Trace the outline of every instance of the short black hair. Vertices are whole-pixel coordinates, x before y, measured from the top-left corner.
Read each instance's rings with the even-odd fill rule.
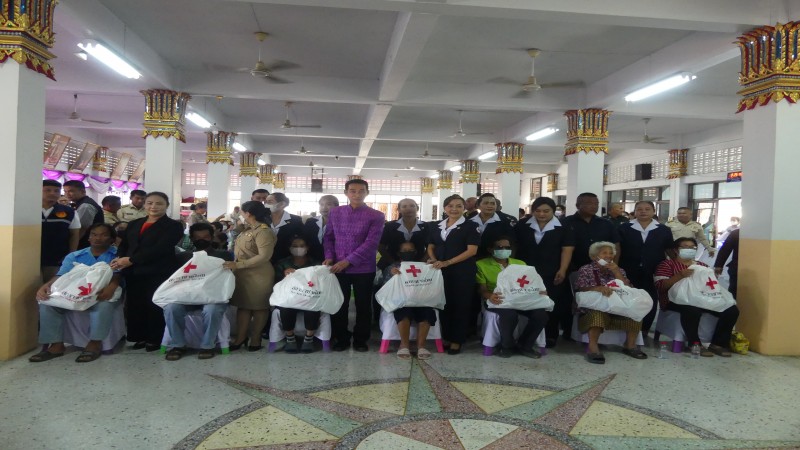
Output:
[[[102,227],[105,227],[108,231],[110,236],[114,241],[117,237],[117,232],[115,228],[110,224],[104,223],[97,223],[90,226],[87,232],[87,236],[95,229]]]
[[[457,194],[453,194],[443,200],[442,206],[444,207],[446,206],[454,200],[460,200],[464,206],[466,206],[466,202],[463,197]]]
[[[268,190],[261,188],[260,188],[253,191],[252,190],[251,196],[257,194],[265,194],[269,195],[270,194]]]
[[[689,237],[681,237],[673,241],[671,248],[674,249],[679,249],[681,244],[684,242],[689,241],[693,243],[697,247],[698,243],[696,239]]]
[[[62,184],[59,182],[55,180],[46,179],[42,181],[42,186],[45,187],[56,187],[61,188]]]
[[[287,207],[290,203],[290,202],[289,198],[283,193],[279,192],[274,192],[268,195],[272,195],[276,202],[282,202],[286,204]]]
[[[190,226],[189,231],[189,236],[191,240],[193,233],[201,231],[208,231],[210,236],[213,238],[215,232],[214,228],[211,224],[202,222],[204,223],[196,223]]]
[[[113,195],[108,195],[110,196],[106,196],[102,199],[101,204],[102,206],[106,206],[115,203],[120,203],[121,205],[121,198],[117,196]]]
[[[82,181],[74,180],[68,180],[70,181],[66,181],[63,185],[65,187],[71,187],[80,189],[84,191],[86,190],[86,187]]]
[[[555,213],[557,206],[551,198],[547,197],[539,197],[533,201],[531,205],[531,212],[532,212],[541,206],[544,205],[550,206]]]
[[[345,191],[349,189],[350,184],[359,184],[364,185],[367,191],[369,191],[369,185],[367,181],[362,179],[353,179],[346,182],[344,187]]]
[[[478,198],[476,202],[476,206],[478,206],[482,203],[483,199],[492,197],[491,198],[495,199],[496,204],[497,203],[497,199],[495,195],[492,193],[485,193],[478,197]]]
[[[691,208],[690,208],[686,206],[681,206],[683,207],[680,207],[676,210],[678,211],[682,210],[686,210],[691,212]]]
[[[215,229],[215,233],[217,231],[222,231],[224,228],[223,224],[219,221],[213,221],[215,222],[211,222],[211,226]]]
[[[137,196],[139,196],[146,197],[147,195],[146,191],[137,189],[136,190],[132,190],[130,193],[130,197]]]

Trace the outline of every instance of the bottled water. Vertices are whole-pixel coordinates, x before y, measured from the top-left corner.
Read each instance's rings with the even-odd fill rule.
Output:
[[[699,359],[701,352],[701,346],[699,342],[696,342],[692,345],[691,350],[691,357],[694,359]]]
[[[660,342],[659,350],[657,356],[658,359],[667,359],[668,357],[668,353],[667,344],[664,340]]]

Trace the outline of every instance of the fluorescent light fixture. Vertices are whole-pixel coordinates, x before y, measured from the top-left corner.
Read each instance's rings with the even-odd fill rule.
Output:
[[[205,129],[211,127],[212,124],[207,120],[205,118],[194,112],[189,112],[186,114],[186,118],[198,126]]]
[[[259,158],[257,162],[258,165],[262,166],[267,164],[264,160]]]
[[[120,74],[131,79],[139,79],[142,75],[126,61],[101,44],[94,41],[86,41],[77,44],[77,46]]]
[[[456,172],[461,170],[461,166],[460,164],[452,166],[447,170],[449,170],[453,172]]]
[[[244,152],[248,150],[245,146],[238,142],[234,142],[232,146],[234,150],[241,152]]]
[[[624,97],[625,101],[630,102],[638,101],[663,92],[684,84],[696,78],[696,76],[688,73],[681,73],[655,83],[633,92]]]
[[[496,151],[493,150],[482,154],[479,156],[478,157],[479,160],[485,160],[496,156]]]
[[[553,127],[549,127],[542,129],[531,134],[526,137],[526,141],[533,141],[538,140],[556,133],[560,129]]]
[[[439,178],[439,174],[437,171],[436,173],[430,176],[429,178],[433,179],[437,179]]]

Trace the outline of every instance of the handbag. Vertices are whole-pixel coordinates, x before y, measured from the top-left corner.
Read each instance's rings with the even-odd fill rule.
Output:
[[[738,354],[744,355],[748,354],[750,342],[748,338],[746,338],[744,334],[738,331],[733,331],[731,334],[730,345],[730,349],[734,352]]]
[[[193,252],[191,260],[186,263],[161,284],[153,296],[153,303],[161,307],[173,303],[189,305],[198,305],[227,303],[233,294],[235,287],[235,277],[230,270],[223,268],[224,260],[220,258],[210,256],[204,251]]]
[[[444,286],[441,270],[435,269],[432,265],[416,262],[402,262],[399,267],[401,273],[392,277],[375,295],[378,302],[388,313],[404,307],[429,307],[439,309],[443,309],[445,305]]]
[[[273,306],[309,311],[319,311],[330,314],[334,314],[339,311],[344,301],[343,293],[336,277],[330,270],[328,266],[320,265],[298,269],[274,285],[269,302]]]

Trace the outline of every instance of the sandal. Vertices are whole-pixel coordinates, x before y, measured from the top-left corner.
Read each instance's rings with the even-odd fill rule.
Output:
[[[203,349],[199,351],[198,355],[198,359],[204,360],[213,358],[215,355],[215,349]]]
[[[29,362],[33,362],[35,363],[48,361],[55,358],[63,356],[64,354],[63,352],[59,353],[52,353],[45,350],[29,357]]]
[[[76,363],[85,363],[94,361],[101,356],[101,352],[97,352],[87,351],[83,350],[80,354],[75,360]]]
[[[605,359],[603,355],[604,354],[597,352],[599,353],[587,353],[586,355],[586,359],[589,363],[596,364],[605,364]]]
[[[721,346],[713,344],[709,346],[707,350],[718,356],[725,357],[731,357],[731,352],[725,348]],[[701,350],[701,354],[702,356],[702,352]]]
[[[635,348],[623,348],[622,352],[627,355],[633,358],[641,360],[646,359],[647,359],[647,355],[643,352],[637,347],[633,347]]]
[[[400,359],[406,360],[410,360],[412,356],[411,355],[409,348],[400,348],[397,352],[396,356]]]
[[[175,361],[180,360],[187,351],[187,348],[183,347],[174,347],[167,352],[165,359],[169,361]]]
[[[424,348],[419,348],[417,352],[417,358],[420,360],[425,360],[430,359],[432,355],[430,351]]]

